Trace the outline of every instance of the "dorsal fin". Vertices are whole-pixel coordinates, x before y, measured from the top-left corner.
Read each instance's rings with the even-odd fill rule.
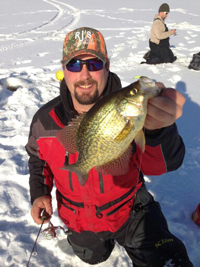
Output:
[[[62,129],[57,132],[56,137],[61,144],[62,144],[66,151],[67,151],[71,154],[75,153],[78,151],[77,148],[77,144],[76,140],[77,134],[80,124],[83,119],[85,115],[85,113],[82,114],[72,119],[69,124]]]

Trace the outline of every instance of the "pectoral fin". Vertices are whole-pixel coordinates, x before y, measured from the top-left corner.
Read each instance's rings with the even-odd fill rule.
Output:
[[[145,151],[145,144],[146,140],[145,142],[145,136],[143,130],[140,130],[136,136],[135,139],[134,138],[136,144],[140,147],[143,152]]]
[[[132,122],[129,120],[128,120],[126,125],[125,126],[122,130],[114,140],[114,141],[119,142],[125,139],[131,131],[132,130],[134,126]]]

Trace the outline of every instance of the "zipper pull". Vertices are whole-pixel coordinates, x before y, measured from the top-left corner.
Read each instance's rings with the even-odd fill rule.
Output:
[[[100,219],[104,216],[103,215],[100,211],[98,207],[95,205],[96,211],[96,217]]]

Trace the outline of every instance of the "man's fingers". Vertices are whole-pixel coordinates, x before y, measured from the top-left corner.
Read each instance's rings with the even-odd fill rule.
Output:
[[[182,112],[183,112],[182,108],[185,103],[186,100],[184,96],[180,93],[174,89],[166,89],[162,90],[161,96],[156,97],[149,100],[149,104],[152,105],[149,107],[148,114],[154,117],[154,113],[156,115],[157,112],[161,112],[160,115],[163,113],[160,111],[163,111],[173,116],[175,120],[182,116]],[[158,108],[158,110],[152,108],[151,106],[155,107],[153,108]]]
[[[160,115],[161,118],[164,113],[173,114],[174,114],[175,109],[177,108],[175,103],[171,100],[168,98],[161,96],[156,97],[151,99],[149,99],[148,114],[154,117],[156,117]],[[162,113],[159,113],[160,112]]]
[[[49,196],[44,196],[37,198],[33,203],[33,205],[31,211],[31,215],[36,224],[41,224],[45,215],[46,219],[44,222],[45,223],[49,221],[53,212],[52,207],[51,201],[51,197]]]
[[[40,224],[42,223],[41,214],[43,210],[44,209],[39,208],[35,206],[33,206],[31,210],[31,215],[35,223]]]
[[[174,89],[170,88],[166,89],[168,90],[163,90],[161,94],[161,95],[166,97],[170,99],[174,102],[181,107],[183,107],[183,106],[185,103],[186,99],[181,93]]]
[[[145,122],[145,128],[151,130],[158,129],[172,125],[176,120],[182,116],[183,110],[182,108],[185,102],[185,97],[180,93],[174,89],[170,88],[164,88],[159,96],[149,99],[148,104],[147,112],[147,116]],[[163,88],[163,86],[160,82],[156,84],[161,88]]]

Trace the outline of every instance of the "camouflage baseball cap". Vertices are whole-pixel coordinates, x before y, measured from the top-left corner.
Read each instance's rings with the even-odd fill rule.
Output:
[[[98,31],[94,29],[86,27],[82,27],[69,32],[66,36],[63,45],[63,60],[65,64],[66,64],[73,58],[79,55],[86,54],[94,55],[95,56],[101,60],[106,63],[108,61],[108,57],[107,52],[105,41],[103,35]]]

